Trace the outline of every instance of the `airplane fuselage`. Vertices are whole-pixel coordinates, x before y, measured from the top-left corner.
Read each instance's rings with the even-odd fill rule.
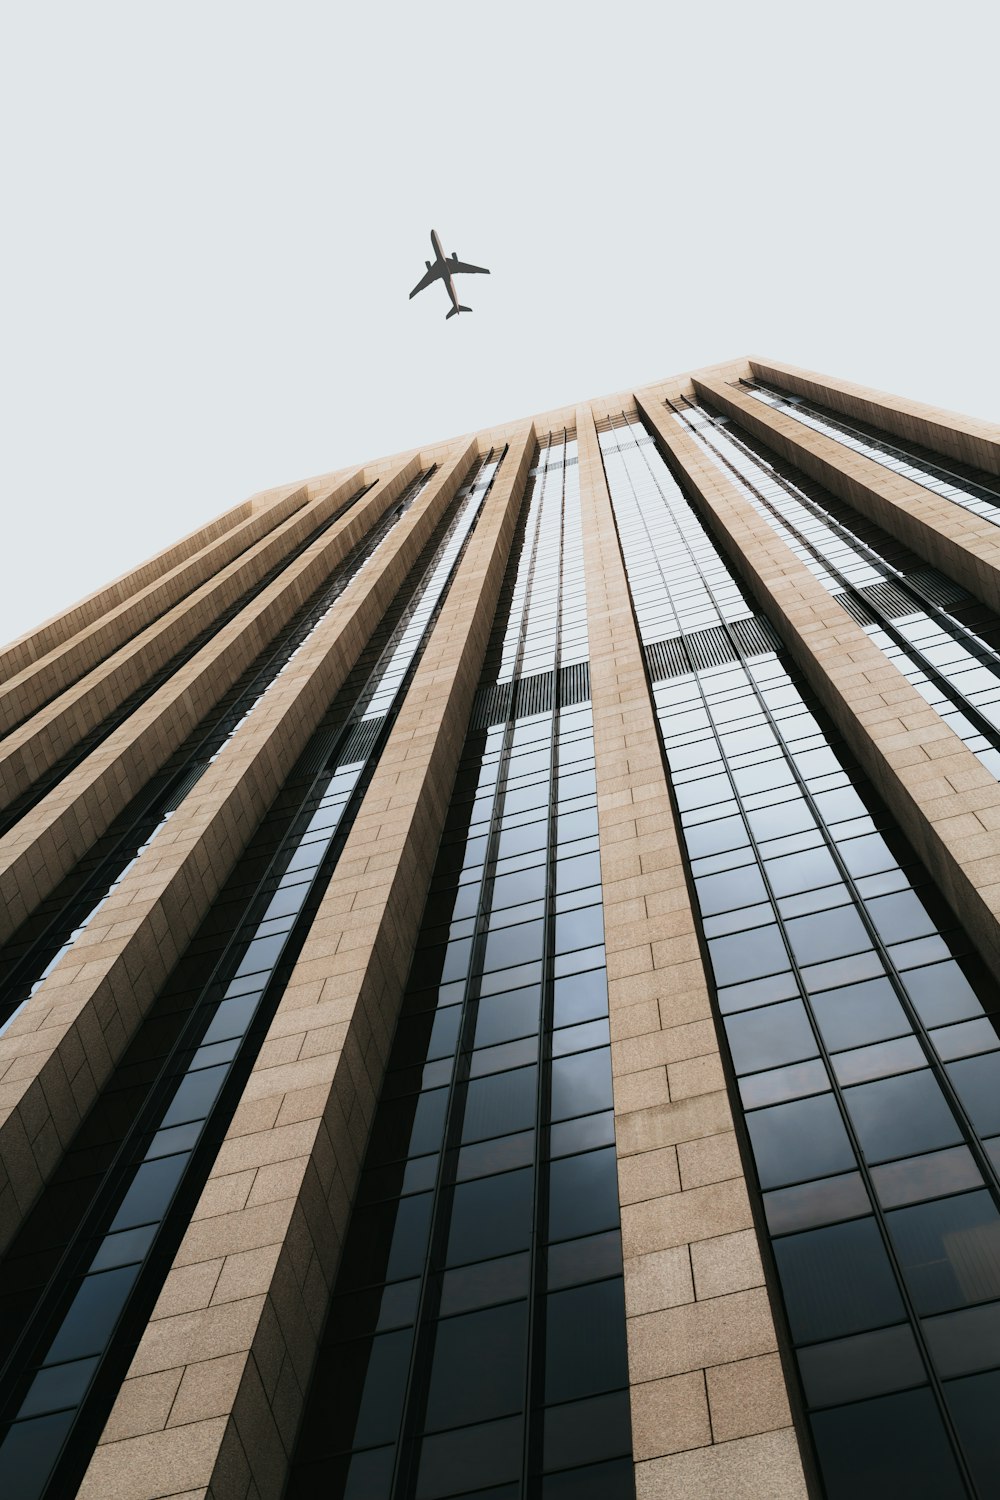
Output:
[[[441,246],[440,239],[433,228],[430,236],[436,259],[442,263],[442,278],[445,284],[454,309],[458,311],[459,305],[457,294],[452,278],[448,270],[448,259]]]
[[[432,229],[430,235],[435,261],[426,260],[426,273],[410,293],[410,299],[438,280],[444,283],[452,307],[445,317],[449,319],[459,314],[471,312],[473,308],[460,304],[453,277],[457,274],[489,274],[489,269],[460,261],[456,252],[447,257],[442,247],[441,241],[436,231]]]

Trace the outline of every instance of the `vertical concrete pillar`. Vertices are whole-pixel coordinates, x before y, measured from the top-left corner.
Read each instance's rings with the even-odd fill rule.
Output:
[[[251,1495],[266,1500],[280,1496],[347,1224],[351,1204],[455,777],[535,440],[530,424],[513,439],[400,712],[204,1191],[79,1493],[80,1500],[147,1500],[156,1482],[163,1497]]]
[[[834,377],[819,374],[777,361],[751,359],[750,364],[755,377],[789,392],[802,395],[849,418],[855,418],[904,439],[993,475],[1000,475],[1000,425],[949,411]]]
[[[1000,527],[823,434],[758,401],[742,390],[713,378],[694,378],[695,391],[712,405],[734,419],[776,453],[888,531],[996,611],[1000,613]],[[650,410],[656,410],[658,403],[649,402]]]
[[[0,1249],[14,1234],[204,916],[235,863],[458,488],[474,450],[470,445],[442,470],[264,697],[75,943],[69,949],[0,1040]]]
[[[720,1500],[793,1500],[806,1490],[727,1092],[661,746],[591,409],[581,406],[577,414],[603,896],[606,937],[637,1500],[686,1500],[695,1495]]]

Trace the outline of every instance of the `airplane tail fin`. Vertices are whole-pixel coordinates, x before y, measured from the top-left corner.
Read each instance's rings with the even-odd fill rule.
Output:
[[[473,308],[462,305],[452,308],[446,315],[446,320],[460,312],[471,312]]]

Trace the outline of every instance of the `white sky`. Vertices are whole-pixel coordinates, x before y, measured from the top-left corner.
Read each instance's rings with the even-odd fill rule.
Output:
[[[17,635],[245,496],[268,486],[745,353],[769,355],[981,416],[1000,416],[997,290],[1000,7],[988,0],[843,0],[836,5],[770,0],[651,0],[361,4],[8,0],[0,27],[0,167],[6,228],[0,241],[3,525],[0,641]],[[406,301],[423,268],[433,223],[448,252],[492,268],[492,276],[457,283],[476,313],[446,322],[447,298],[439,286]]]

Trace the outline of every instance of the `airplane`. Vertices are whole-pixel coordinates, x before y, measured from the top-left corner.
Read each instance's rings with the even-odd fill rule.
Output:
[[[427,269],[426,273],[409,295],[410,299],[437,279],[443,279],[452,303],[452,308],[446,315],[446,320],[459,313],[472,311],[472,308],[459,304],[452,278],[456,273],[490,274],[488,269],[461,262],[454,252],[450,258],[445,256],[437,232],[431,229],[431,241],[436,259],[433,264],[429,260],[425,262]]]

